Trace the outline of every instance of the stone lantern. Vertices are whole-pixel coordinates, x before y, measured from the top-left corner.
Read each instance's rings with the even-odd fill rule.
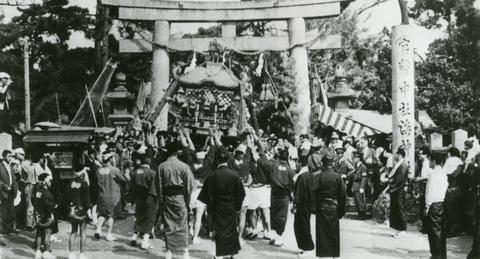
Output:
[[[344,69],[340,67],[336,70],[335,75],[335,86],[333,90],[327,91],[327,96],[330,101],[331,99],[333,109],[338,111],[350,109],[349,105],[349,101],[358,98],[360,94],[360,92],[354,90],[350,88],[350,87],[347,83],[347,77],[346,73]]]
[[[130,112],[135,96],[126,89],[126,75],[120,72],[115,75],[115,80],[116,86],[114,90],[106,94],[106,97],[113,107],[113,113],[110,114],[108,118],[117,129],[117,131],[122,132],[124,127],[125,127],[133,120],[134,116]]]

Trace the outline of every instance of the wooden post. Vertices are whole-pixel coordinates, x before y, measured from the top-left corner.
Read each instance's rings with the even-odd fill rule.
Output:
[[[30,91],[29,70],[29,42],[28,38],[24,38],[23,43],[24,69],[24,77],[25,99],[25,121],[26,129],[29,130],[31,129],[31,121],[30,100]]]
[[[308,63],[307,50],[305,45],[306,41],[305,32],[305,22],[303,18],[292,18],[288,20],[289,40],[290,46],[295,46],[291,51],[291,56],[294,61],[295,84],[296,100],[298,121],[295,122],[295,132],[298,134],[304,134],[310,132],[310,107],[311,105],[309,89],[309,80]]]
[[[415,104],[414,57],[414,48],[412,43],[413,35],[413,30],[411,26],[407,25],[394,26],[392,32],[392,90],[393,104],[392,108],[393,130],[393,153],[401,146],[406,152],[406,161],[409,166],[411,175],[414,169],[415,153]]]
[[[169,21],[161,20],[156,22],[155,20],[153,36],[154,45],[152,47],[153,51],[152,70],[152,102],[154,107],[158,104],[165,93],[169,85],[170,67],[170,63],[169,54],[166,48],[170,35],[170,26]],[[155,120],[155,124],[159,130],[167,130],[168,124],[168,115],[169,105],[166,103],[159,115]]]

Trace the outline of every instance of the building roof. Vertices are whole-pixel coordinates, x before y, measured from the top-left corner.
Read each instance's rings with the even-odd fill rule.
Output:
[[[384,133],[392,133],[392,114],[383,114],[377,111],[371,110],[351,110],[343,110],[338,112],[351,119],[355,121]],[[436,128],[437,126],[433,121],[426,111],[422,110],[418,110],[418,118],[416,118],[416,123],[420,124],[421,129],[425,129]]]
[[[356,136],[354,137],[368,136],[380,133],[391,134],[392,132],[392,114],[381,114],[380,112],[372,110],[356,110],[352,109],[346,110],[339,110],[335,111],[320,104],[314,105],[314,117],[320,122],[336,129],[349,135]],[[436,128],[435,124],[426,111],[419,111],[416,124],[420,124],[422,130],[430,128]]]
[[[55,130],[44,130],[46,131],[40,130],[28,131],[24,139],[24,143],[28,144],[29,143],[87,143],[88,139],[94,132],[94,130],[63,130],[59,129],[59,130],[53,129]]]
[[[392,132],[392,118],[391,114],[382,114],[377,111],[369,110],[358,110],[350,109],[348,110],[342,110],[338,112],[346,117],[351,119],[366,126],[373,128],[383,133],[387,133],[387,134]]]

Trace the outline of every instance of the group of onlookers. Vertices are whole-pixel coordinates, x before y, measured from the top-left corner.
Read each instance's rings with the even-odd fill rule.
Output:
[[[294,214],[294,232],[301,256],[322,256],[338,257],[340,252],[339,221],[349,208],[346,196],[353,199],[358,220],[368,219],[370,209],[367,203],[390,196],[389,225],[397,231],[395,237],[403,236],[407,227],[405,199],[409,188],[419,188],[422,213],[422,231],[428,234],[432,256],[436,258],[446,258],[446,237],[464,231],[474,230],[474,246],[469,259],[480,255],[480,229],[476,223],[480,187],[478,144],[469,140],[461,152],[455,148],[448,149],[446,156],[439,152],[431,152],[425,147],[419,148],[414,175],[405,159],[406,155],[402,148],[392,152],[389,141],[373,141],[367,138],[354,139],[347,136],[340,137],[335,132],[323,139],[304,135],[283,139],[249,130],[245,131],[234,141],[222,137],[221,132],[212,129],[208,136],[192,136],[186,128],[173,132],[159,132],[152,141],[150,131],[133,130],[124,134],[96,136],[90,138],[83,156],[84,163],[71,180],[59,180],[52,165],[53,154],[29,154],[28,159],[22,147],[3,152],[0,167],[0,231],[3,235],[23,228],[28,231],[38,230],[35,241],[36,258],[55,258],[50,250],[50,242],[58,231],[57,220],[69,220],[72,228],[69,240],[70,258],[77,258],[74,252],[75,242],[80,235],[80,259],[85,259],[87,224],[95,225],[94,238],[115,241],[113,230],[115,220],[127,217],[126,204],[135,206],[135,223],[130,243],[135,246],[139,240],[141,249],[152,249],[150,239],[160,235],[164,237],[167,249],[167,259],[178,253],[189,259],[188,245],[201,243],[201,229],[216,242],[216,257],[232,256],[238,253],[245,240],[259,238],[270,240],[271,246],[283,246],[285,229],[289,211]],[[316,221],[316,244],[310,231],[310,218],[314,213]],[[104,235],[104,223],[108,227]]]

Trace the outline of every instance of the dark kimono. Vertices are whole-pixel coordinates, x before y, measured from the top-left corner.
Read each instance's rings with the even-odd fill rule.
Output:
[[[15,178],[15,176],[9,165],[2,160],[0,160],[0,234],[7,234],[13,231],[15,219],[14,200],[16,196],[18,187]],[[8,176],[11,174],[11,177]]]
[[[98,182],[97,171],[99,167],[95,162],[95,160],[90,159],[86,154],[84,158],[85,160],[86,167],[90,168],[91,169],[87,171],[90,185],[89,184],[90,200],[92,205],[96,205],[97,204],[98,196]]]
[[[237,214],[240,211],[245,195],[244,187],[240,178],[236,172],[226,166],[221,166],[209,175],[206,179],[198,198],[202,202],[207,204],[208,213],[213,217],[213,225],[215,232],[216,256],[225,256],[237,254],[240,249]]]
[[[194,183],[194,177],[189,166],[175,157],[169,157],[166,161],[159,165],[157,172],[158,185],[160,189],[160,198],[162,205],[163,214],[166,227],[165,235],[165,239],[167,250],[174,252],[180,252],[187,248],[189,243],[188,222],[188,207]]]
[[[474,195],[475,225],[473,231],[473,237],[472,248],[467,257],[467,259],[476,259],[480,258],[480,168],[473,165],[470,165],[467,169],[471,176],[470,180],[475,193]]]
[[[120,184],[125,183],[128,181],[123,175],[118,168],[114,167],[101,167],[97,170],[98,188],[98,203],[97,207],[98,211],[98,215],[101,217],[114,217],[116,208],[119,204],[121,197]]]
[[[80,178],[76,178],[70,182],[70,184],[67,189],[67,199],[69,212],[69,216],[70,222],[75,223],[82,223],[86,222],[87,218],[87,213],[91,203],[90,196],[89,187],[86,181]]]
[[[306,251],[314,250],[314,245],[311,234],[310,220],[311,212],[311,185],[313,181],[313,176],[308,170],[300,174],[297,179],[294,190],[294,203],[296,210],[294,220],[294,231],[297,243],[299,249]]]
[[[340,257],[340,238],[339,219],[344,216],[345,212],[346,194],[345,186],[340,175],[335,172],[332,167],[323,167],[320,173],[314,175],[312,186],[312,210],[316,215],[316,257]]]
[[[458,166],[456,170],[452,173],[448,175],[448,181],[449,183],[448,190],[445,197],[445,209],[447,220],[446,219],[447,225],[447,237],[455,236],[459,233],[460,229],[461,216],[462,210],[462,203],[464,203],[461,198],[462,198],[462,193],[459,184],[461,181],[461,175],[465,168],[463,164]]]
[[[260,153],[260,158],[258,161],[258,165],[268,176],[266,177],[270,180],[271,190],[271,205],[270,209],[271,229],[276,231],[278,235],[282,235],[284,231],[287,220],[289,203],[292,198],[291,195],[294,185],[293,179],[295,172],[288,164],[286,161],[269,161],[263,153]]]
[[[136,207],[135,210],[135,219],[134,232],[145,233],[150,233],[153,229],[156,217],[157,205],[157,191],[155,177],[155,171],[144,165],[142,165],[133,172],[131,179],[131,188],[130,190],[134,198]]]
[[[406,192],[403,190],[408,180],[408,166],[403,162],[395,171],[390,178],[389,188],[390,200],[390,213],[389,217],[390,223],[390,227],[396,230],[401,231],[406,231],[406,217],[405,198]]]

